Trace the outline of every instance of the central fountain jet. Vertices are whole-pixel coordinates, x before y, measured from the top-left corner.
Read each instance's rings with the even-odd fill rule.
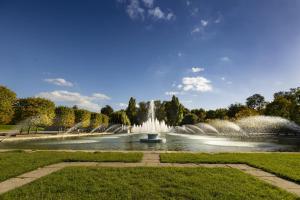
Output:
[[[142,142],[153,143],[157,143],[162,141],[162,138],[159,137],[159,134],[165,132],[170,132],[170,127],[166,125],[164,121],[159,122],[155,117],[155,107],[153,99],[150,103],[149,109],[148,112],[148,118],[146,122],[145,122],[141,125],[135,125],[133,126],[131,131],[134,133],[147,133],[147,138],[143,138],[139,140]]]

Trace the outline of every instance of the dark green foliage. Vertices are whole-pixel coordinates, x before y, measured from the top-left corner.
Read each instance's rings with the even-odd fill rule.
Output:
[[[215,110],[208,110],[206,113],[206,120],[215,119],[216,119],[216,114]]]
[[[206,113],[204,109],[200,108],[201,109],[195,109],[191,110],[191,113],[195,114],[198,118],[199,123],[200,122],[204,122],[206,117]]]
[[[225,108],[218,108],[220,109],[216,109],[214,113],[214,117],[218,119],[222,119],[224,120],[228,119],[228,110]]]
[[[157,100],[154,102],[155,106],[155,114],[156,118],[160,121],[165,121],[165,122],[167,121],[166,108],[165,109],[166,105],[166,102],[162,102],[158,100]]]
[[[108,126],[109,122],[109,117],[108,116],[104,114],[100,114],[101,118],[101,124],[105,125],[103,126]]]
[[[61,128],[68,128],[72,127],[75,123],[75,116],[74,109],[64,106],[60,106],[55,109],[55,114],[56,114],[54,122],[54,126]]]
[[[79,110],[74,110],[75,114],[75,123],[82,123],[82,127],[85,128],[87,128],[90,124],[91,113],[89,111],[82,109],[77,109]]]
[[[14,107],[13,107],[16,101],[16,94],[12,91],[9,89],[5,87],[0,85],[0,124],[7,124],[11,122],[14,114]]]
[[[293,102],[285,97],[281,96],[277,96],[274,100],[273,102],[269,103],[266,107],[265,114],[267,115],[285,117],[283,118],[291,119],[291,114],[293,107]]]
[[[236,104],[232,104],[228,107],[228,111],[227,114],[229,118],[235,118],[237,113],[246,108],[246,106],[239,103],[234,103]]]
[[[182,125],[187,124],[194,124],[198,123],[198,118],[196,114],[190,113],[186,115],[185,115],[181,123]]]
[[[114,111],[112,107],[108,105],[107,105],[101,109],[101,113],[107,116],[110,116]]]
[[[137,124],[137,112],[136,101],[132,96],[129,101],[128,106],[126,110],[126,114],[129,119],[132,125],[133,124]]]
[[[130,121],[127,116],[125,111],[119,111],[112,113],[110,117],[110,123],[115,124],[117,124],[130,125]]]
[[[15,109],[15,115],[14,119],[15,123],[17,123],[25,120],[28,125],[30,126],[35,125],[44,126],[48,126],[52,125],[54,117],[55,117],[55,105],[52,101],[42,98],[36,98],[30,97],[32,98],[27,98],[19,99],[16,104]]]
[[[165,109],[166,110],[167,122],[168,124],[173,126],[180,125],[181,122],[183,118],[184,108],[180,103],[178,98],[174,96],[173,96],[171,101],[170,102],[166,102]]]
[[[266,104],[265,98],[261,95],[259,94],[255,94],[247,98],[246,103],[246,104],[249,108],[257,110],[261,110],[265,108]]]
[[[100,126],[100,125],[102,121],[102,117],[100,113],[93,113],[95,112],[91,113],[90,123],[90,127],[93,129]]]
[[[149,102],[145,103],[147,102],[141,102],[140,101],[139,106],[137,110],[137,124],[141,124],[147,120],[148,118],[148,112],[149,106]]]

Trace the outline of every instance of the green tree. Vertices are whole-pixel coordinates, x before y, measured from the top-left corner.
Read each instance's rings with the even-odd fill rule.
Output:
[[[109,117],[106,115],[101,113],[100,115],[101,117],[101,124],[105,125],[103,126],[108,126],[109,122]]]
[[[208,110],[206,113],[206,120],[214,119],[218,118],[216,116],[216,114],[215,110]]]
[[[55,115],[54,126],[61,128],[69,128],[73,126],[75,122],[75,114],[73,109],[65,106],[60,106],[55,109]]]
[[[198,123],[198,118],[196,114],[190,113],[186,115],[185,115],[181,123],[182,125],[187,124],[194,124]]]
[[[30,123],[31,123],[37,126],[51,126],[53,122],[53,120],[55,116],[55,105],[52,101],[42,98],[36,98],[30,97],[32,98],[27,98],[19,99],[16,104],[15,109],[15,117],[13,121],[18,122],[26,120]]]
[[[126,114],[126,112],[122,111],[118,111],[113,113],[112,112],[110,119],[110,123],[115,124],[117,124],[130,125],[130,121]]]
[[[279,116],[284,118],[291,119],[291,114],[293,110],[293,102],[285,97],[283,96],[277,96],[274,100],[273,102],[269,103],[266,107],[265,114],[268,115],[275,116]]]
[[[265,98],[261,95],[259,94],[255,94],[247,98],[246,103],[246,104],[249,108],[257,110],[261,110],[265,108],[266,104]]]
[[[107,116],[110,116],[114,111],[112,107],[108,105],[107,105],[101,109],[101,113]]]
[[[136,101],[132,96],[129,101],[128,106],[126,110],[126,113],[132,125],[133,124],[137,124],[137,114]]]
[[[239,103],[234,103],[236,104],[232,104],[229,106],[227,114],[229,118],[235,118],[236,114],[240,111],[246,108],[246,106]]]
[[[11,122],[14,114],[14,105],[16,101],[16,94],[12,91],[9,89],[5,87],[0,85],[0,124],[7,124]]]
[[[240,119],[246,117],[252,116],[259,115],[259,112],[256,110],[255,109],[246,107],[247,108],[245,108],[241,110],[237,113],[236,113],[235,117],[236,119]]]
[[[195,109],[191,110],[191,113],[195,114],[198,118],[199,122],[204,122],[206,117],[206,111],[204,109],[200,108],[201,109]]]
[[[75,123],[82,123],[82,127],[85,128],[87,128],[90,124],[91,113],[89,111],[82,109],[77,109],[79,110],[74,110],[75,114]]]
[[[166,107],[166,102],[162,102],[158,100],[154,102],[155,106],[155,114],[156,118],[160,121],[165,121],[165,122],[167,121],[166,110],[165,105]]]
[[[91,112],[90,122],[90,126],[92,129],[96,128],[100,126],[101,123],[102,125],[102,115],[99,113],[97,113],[93,112],[92,114]]]
[[[183,118],[184,107],[181,105],[177,97],[175,96],[173,96],[171,101],[167,102],[165,107],[166,109],[167,122],[168,124],[173,126],[180,125],[181,122]]]
[[[228,110],[225,108],[218,108],[220,109],[216,109],[214,113],[214,116],[216,119],[220,119],[224,120],[228,119],[227,112],[228,114]]]
[[[149,106],[149,102],[145,103],[147,102],[141,102],[140,101],[139,106],[137,110],[137,122],[138,124],[142,124],[144,122],[148,119],[148,112]]]

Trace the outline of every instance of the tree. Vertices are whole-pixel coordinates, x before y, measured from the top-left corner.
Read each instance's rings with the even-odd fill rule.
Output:
[[[181,123],[181,124],[185,125],[183,124],[196,124],[198,122],[198,118],[196,114],[190,113],[186,115],[185,115]]]
[[[204,122],[206,117],[206,113],[204,109],[200,108],[201,109],[195,109],[191,110],[191,113],[195,114],[198,118],[199,122]]]
[[[91,113],[90,122],[90,126],[92,129],[96,128],[100,126],[101,123],[102,125],[102,117],[100,113],[93,113],[95,112]]]
[[[269,103],[266,107],[265,113],[266,115],[275,116],[279,116],[284,118],[291,119],[291,114],[293,110],[293,102],[285,97],[283,96],[277,96],[274,100],[273,102]]]
[[[236,112],[235,118],[238,119],[246,117],[258,115],[259,114],[257,110],[250,108],[247,107],[241,110],[237,113]]]
[[[212,119],[216,119],[216,114],[215,110],[208,110],[206,113],[206,120]]]
[[[32,98],[27,98],[19,99],[16,104],[15,107],[15,113],[14,122],[18,122],[26,120],[30,124],[38,126],[48,126],[52,125],[54,117],[55,117],[55,105],[52,101],[42,98],[36,98],[30,97]]]
[[[107,116],[110,116],[114,111],[112,107],[108,105],[107,105],[101,109],[101,113]]]
[[[165,110],[166,108],[167,123],[170,125],[175,126],[180,124],[183,118],[184,107],[181,105],[177,97],[175,96],[173,96],[171,101],[167,102],[166,101]]]
[[[76,125],[78,123],[82,123],[82,125],[80,125],[84,128],[87,128],[90,124],[91,113],[88,111],[83,109],[79,109],[74,111],[75,113],[75,121]]]
[[[103,126],[108,126],[109,122],[109,117],[108,116],[101,113],[100,115],[101,117],[101,124],[105,125]]]
[[[138,124],[142,124],[143,122],[147,121],[148,117],[149,102],[145,103],[147,102],[141,102],[140,101],[139,106],[137,110],[137,122]]]
[[[155,113],[156,119],[158,119],[160,121],[167,121],[166,111],[165,106],[166,106],[166,102],[162,102],[158,100],[154,102],[155,108]]]
[[[55,109],[55,114],[56,116],[54,122],[54,126],[61,128],[69,128],[73,126],[75,122],[75,114],[73,109],[65,106],[60,106]]]
[[[0,124],[7,124],[11,122],[14,114],[14,105],[16,101],[16,95],[14,92],[7,88],[3,86],[0,86]]]
[[[129,101],[128,106],[126,110],[126,113],[131,123],[132,124],[136,124],[137,122],[137,114],[136,101],[132,96]]]
[[[130,121],[126,114],[126,112],[122,111],[119,111],[112,113],[110,119],[110,123],[117,124],[130,125]]]
[[[257,110],[261,110],[265,108],[266,104],[265,98],[261,95],[259,94],[255,94],[247,98],[246,103],[246,104],[249,108]]]
[[[228,114],[228,110],[225,108],[220,108],[215,110],[214,115],[215,118],[224,120],[228,119],[227,112]]]
[[[236,104],[232,104],[229,106],[227,114],[229,118],[235,118],[236,114],[240,111],[246,108],[246,106],[239,103],[234,103]]]

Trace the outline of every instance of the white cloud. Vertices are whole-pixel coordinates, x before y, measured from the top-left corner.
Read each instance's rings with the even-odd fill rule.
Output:
[[[191,34],[197,33],[202,31],[203,29],[199,27],[194,27],[194,28],[191,32]]]
[[[72,87],[73,85],[74,84],[70,82],[65,80],[66,79],[60,78],[53,78],[51,79],[44,79],[44,81],[49,83],[52,84],[59,86]]]
[[[221,80],[225,81],[227,79],[225,77],[221,77]]]
[[[125,103],[118,103],[117,106],[122,107],[124,107],[122,108],[129,106]]]
[[[221,61],[228,62],[232,60],[228,57],[226,56],[225,56],[223,57],[221,57]]]
[[[182,52],[178,52],[177,55],[178,57],[182,57],[183,55],[183,53]]]
[[[187,7],[188,6],[192,5],[190,4],[192,3],[188,0],[186,2]]]
[[[185,91],[192,91],[203,92],[212,91],[213,87],[212,89],[211,81],[205,78],[205,77],[198,76],[196,77],[184,77],[182,80],[182,89]]]
[[[153,7],[154,1],[155,0],[142,0],[145,6],[151,8]]]
[[[149,17],[150,15],[153,19],[158,20],[165,20],[169,21],[170,20],[175,19],[175,15],[171,12],[167,13],[165,13],[159,8],[161,7],[156,6],[158,7],[152,8],[154,9],[149,9],[148,11]]]
[[[198,67],[192,67],[192,72],[196,73],[199,72],[204,71],[204,68]]]
[[[180,93],[176,91],[168,91],[164,93],[166,94],[164,95],[170,96],[177,95]]]
[[[57,91],[47,92],[42,92],[36,95],[36,96],[46,98],[58,103],[61,103],[66,104],[72,106],[72,105],[76,105],[81,108],[87,109],[93,111],[98,111],[100,110],[100,106],[98,105],[97,101],[110,99],[109,97],[103,94],[99,93],[95,93],[91,96],[86,96],[76,92],[71,92],[63,90],[55,90]]]
[[[184,86],[181,84],[180,84],[176,87],[179,89],[180,89]]]
[[[94,92],[93,97],[100,100],[110,100],[111,98],[104,94],[100,93],[95,93]]]
[[[205,27],[208,25],[208,21],[206,20],[202,20],[200,21],[202,26]]]
[[[128,4],[126,10],[126,11],[130,18],[133,19],[137,19],[141,18],[143,21],[144,17],[144,12],[145,12],[143,8],[141,7],[140,6],[139,0],[130,0],[129,6]]]

